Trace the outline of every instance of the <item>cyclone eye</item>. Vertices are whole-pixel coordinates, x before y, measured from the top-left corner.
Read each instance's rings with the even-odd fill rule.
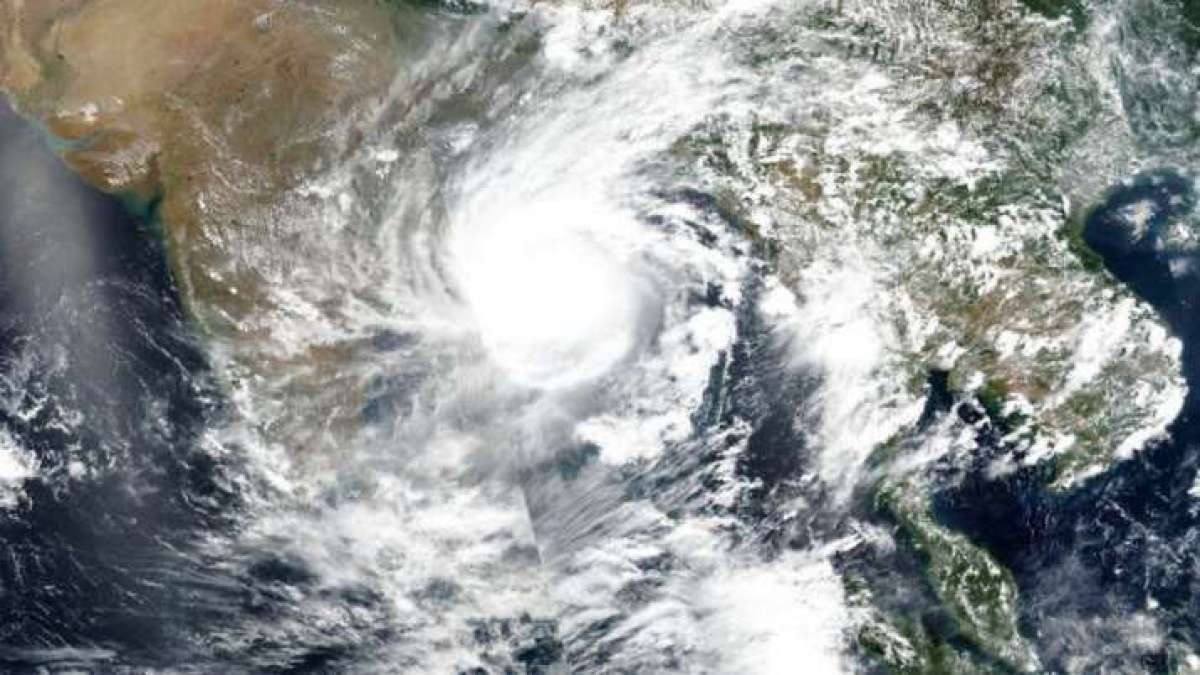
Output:
[[[538,389],[554,389],[576,385],[603,375],[629,352],[636,341],[639,298],[633,272],[591,235],[610,214],[599,214],[568,204],[543,204],[499,214],[482,222],[469,221],[459,224],[451,235],[450,252],[455,276],[489,357],[517,384]]]

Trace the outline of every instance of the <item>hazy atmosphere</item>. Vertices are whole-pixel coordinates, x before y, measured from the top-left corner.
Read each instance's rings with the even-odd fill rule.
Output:
[[[1200,673],[1200,212],[1196,211],[1200,132],[1200,2],[1175,0],[0,0],[0,627],[0,673],[446,673],[451,674]]]

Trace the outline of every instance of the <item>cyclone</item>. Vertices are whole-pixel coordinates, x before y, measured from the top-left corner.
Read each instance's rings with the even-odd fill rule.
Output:
[[[501,209],[492,214],[495,222],[473,226],[465,223],[452,231],[449,253],[464,300],[469,304],[488,354],[516,383],[536,388],[557,389],[592,380],[606,373],[633,349],[638,337],[645,301],[638,286],[637,270],[628,268],[596,242],[594,232],[603,232],[605,214],[576,201],[541,205],[535,203],[506,215]]]
[[[1197,13],[1183,0],[751,0],[606,2],[279,0],[0,0],[0,340],[0,669],[6,672],[651,673],[1189,672],[1200,667],[1195,575],[1198,507],[1196,309]]]

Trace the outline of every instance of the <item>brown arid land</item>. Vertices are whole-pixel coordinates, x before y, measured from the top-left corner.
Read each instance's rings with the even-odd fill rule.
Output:
[[[243,215],[265,206],[349,146],[354,113],[385,93],[395,73],[397,39],[390,9],[378,0],[171,0],[0,0],[0,84],[24,114],[37,120],[64,143],[63,158],[89,182],[106,191],[144,199],[161,198],[160,212],[175,275],[188,306],[206,330],[219,333],[248,328],[242,321],[267,301],[256,269],[226,265],[251,236],[258,242],[271,234]]]
[[[393,87],[402,61],[396,8],[381,0],[0,0],[0,87],[22,114],[42,125],[68,165],[93,186],[140,204],[155,204],[173,276],[194,323],[225,356],[223,371],[232,391],[249,387],[260,401],[292,395],[304,405],[291,405],[262,423],[282,444],[320,457],[356,425],[363,387],[351,371],[350,346],[336,341],[283,351],[275,325],[282,312],[279,289],[288,282],[287,260],[270,252],[289,251],[291,260],[306,257],[296,240],[298,227],[283,205],[298,187],[355,151],[362,119],[382,104]]]

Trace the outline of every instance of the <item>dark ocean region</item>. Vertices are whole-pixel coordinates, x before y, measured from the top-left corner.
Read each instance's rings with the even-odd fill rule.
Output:
[[[1032,467],[1000,479],[988,479],[985,458],[957,485],[936,495],[937,513],[942,520],[983,545],[1015,574],[1022,597],[1021,618],[1023,632],[1042,645],[1060,644],[1043,655],[1045,666],[1060,669],[1071,655],[1071,636],[1062,634],[1065,626],[1087,626],[1090,632],[1112,631],[1113,644],[1119,644],[1119,620],[1150,611],[1161,625],[1163,639],[1144,640],[1141,653],[1114,655],[1122,664],[1155,673],[1178,670],[1169,649],[1170,642],[1200,645],[1200,501],[1193,495],[1200,452],[1200,317],[1194,306],[1200,298],[1200,247],[1171,246],[1166,239],[1170,226],[1194,227],[1194,178],[1174,169],[1148,171],[1112,188],[1086,218],[1083,237],[1116,278],[1153,306],[1183,343],[1183,373],[1189,388],[1183,410],[1169,428],[1168,439],[1152,442],[1136,456],[1062,494],[1047,489],[1047,467]]]
[[[58,160],[38,130],[0,103],[0,432],[35,458],[36,474],[19,486],[20,498],[11,508],[0,508],[0,671],[21,672],[38,667],[116,668],[120,664],[160,664],[188,649],[183,636],[218,615],[236,593],[204,572],[204,561],[192,551],[200,536],[226,528],[237,500],[224,477],[228,472],[197,446],[197,434],[221,415],[221,403],[203,354],[186,321],[168,271],[162,244],[149,221],[133,217],[118,199],[89,188]]]

